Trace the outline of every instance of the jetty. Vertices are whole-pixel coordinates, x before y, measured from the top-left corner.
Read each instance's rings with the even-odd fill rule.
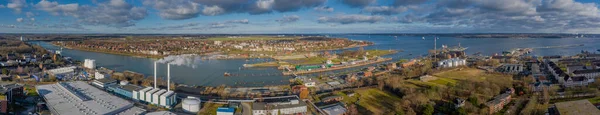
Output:
[[[337,66],[329,68],[317,69],[312,70],[308,71],[286,71],[282,72],[284,76],[285,75],[295,75],[306,74],[322,72],[337,70],[362,66],[366,65],[379,63],[387,61],[392,60],[392,58],[379,58],[379,59],[368,61],[361,63],[347,65],[341,66]]]

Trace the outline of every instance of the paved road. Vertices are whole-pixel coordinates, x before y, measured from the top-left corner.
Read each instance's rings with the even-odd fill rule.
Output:
[[[241,103],[243,109],[242,112],[243,112],[242,115],[252,115],[251,103]]]

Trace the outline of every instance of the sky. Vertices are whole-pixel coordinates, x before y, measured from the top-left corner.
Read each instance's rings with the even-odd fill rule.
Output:
[[[258,34],[303,33],[319,34],[332,33],[573,33],[596,34],[600,33],[600,11],[598,5],[599,0],[0,0],[0,33],[100,33],[179,34]]]

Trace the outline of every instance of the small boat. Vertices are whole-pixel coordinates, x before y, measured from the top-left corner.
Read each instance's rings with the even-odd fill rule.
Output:
[[[231,76],[231,74],[227,72],[226,73],[225,71],[224,76]]]
[[[600,52],[600,49],[596,50],[599,52]]]

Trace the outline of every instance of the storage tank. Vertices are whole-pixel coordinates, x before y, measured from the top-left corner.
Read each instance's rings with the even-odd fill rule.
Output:
[[[194,113],[198,112],[201,107],[201,102],[198,98],[192,97],[186,97],[188,98],[184,99],[183,98],[182,107],[184,110],[184,111]]]
[[[121,80],[123,81],[120,81],[120,85],[127,85],[128,83],[129,82],[125,80]]]

